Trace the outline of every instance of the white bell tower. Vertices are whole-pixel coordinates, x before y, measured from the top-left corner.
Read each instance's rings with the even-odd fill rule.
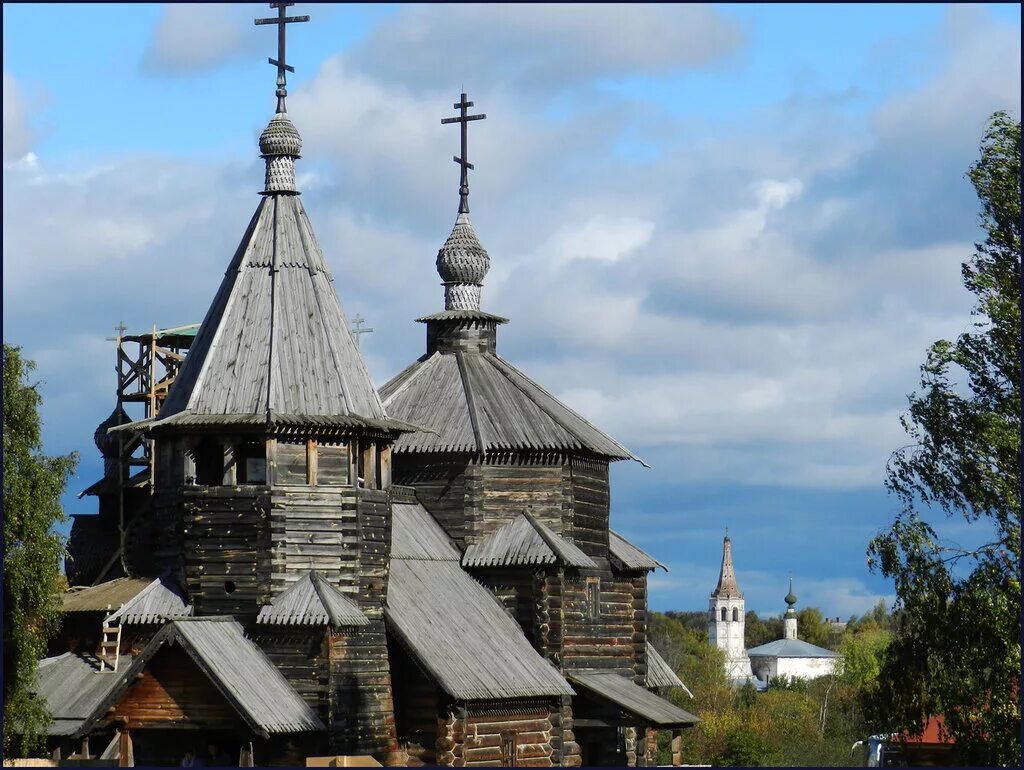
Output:
[[[752,676],[751,666],[745,648],[744,636],[745,620],[745,601],[737,583],[732,559],[730,538],[726,533],[723,544],[723,554],[720,575],[716,589],[710,596],[708,630],[709,642],[723,650],[726,656],[726,675],[731,679],[739,679]]]

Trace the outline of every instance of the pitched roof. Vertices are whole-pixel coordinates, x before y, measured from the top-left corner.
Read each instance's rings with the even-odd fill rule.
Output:
[[[250,727],[260,735],[325,730],[324,725],[261,650],[245,636],[241,625],[230,617],[176,619],[163,627],[137,656],[122,655],[117,672],[99,672],[94,658],[70,653],[42,661],[39,669],[38,690],[58,720],[51,729],[51,734],[85,735],[102,723],[108,712],[163,646],[178,643]]]
[[[189,604],[184,591],[176,579],[167,573],[150,582],[143,590],[127,601],[118,609],[106,618],[107,623],[116,619],[123,624],[136,624],[157,623],[169,618],[187,617],[193,615],[193,607]]]
[[[595,671],[574,671],[567,674],[571,682],[600,697],[613,703],[650,724],[666,727],[693,725],[700,721],[699,718],[633,682],[629,679],[616,673]]]
[[[754,648],[748,651],[748,657],[811,658],[836,658],[840,657],[839,653],[809,643],[798,639],[779,639]]]
[[[127,675],[132,668],[133,657],[127,654],[121,655],[117,672],[100,672],[98,661],[94,656],[84,656],[69,652],[58,656],[43,659],[39,663],[35,691],[44,702],[53,719],[47,730],[48,735],[73,736],[79,734],[85,723],[97,714],[115,687],[125,683]]]
[[[389,415],[422,426],[426,431],[400,437],[395,444],[395,452],[452,452],[525,451],[586,451],[612,459],[638,459],[631,452],[495,354],[487,352],[438,352],[418,361],[385,384],[380,392]]]
[[[262,734],[303,732],[325,730],[324,725],[257,645],[245,637],[242,627],[237,621],[218,618],[196,618],[170,623],[163,631],[171,632],[167,640],[177,640],[253,730]]]
[[[387,424],[387,417],[349,327],[323,255],[298,195],[265,195],[254,214],[159,415],[152,427],[161,427],[166,419],[185,414],[198,418],[227,416],[267,418],[286,415],[347,417]]]
[[[715,590],[712,594],[712,598],[743,598],[738,585],[732,559],[730,538],[726,535],[723,542],[723,555],[718,583]]]
[[[668,573],[668,568],[658,561],[614,531],[609,529],[609,549],[610,555],[617,568],[624,569],[654,570],[659,567]]]
[[[692,698],[692,693],[649,641],[647,645],[647,667],[646,686],[657,688],[679,686]]]
[[[389,629],[418,663],[451,697],[468,700],[515,698],[574,694],[555,667],[534,649],[519,626],[493,594],[464,571],[458,562],[459,554],[435,520],[420,504],[396,504],[392,538],[402,556],[392,555],[386,614]]]
[[[421,559],[460,562],[461,554],[444,531],[420,503],[411,503],[393,502],[392,559]]]
[[[463,567],[519,566],[523,565],[560,564],[574,567],[597,568],[597,564],[574,544],[558,535],[529,513],[524,512],[479,541],[468,546],[462,559]]]
[[[151,578],[120,577],[91,587],[73,587],[62,595],[62,611],[66,613],[75,612],[92,612],[118,609],[136,596],[151,584]]]
[[[369,621],[359,608],[357,603],[315,571],[309,571],[297,580],[268,605],[263,606],[257,617],[257,623],[272,625],[330,625],[335,627],[368,625]]]

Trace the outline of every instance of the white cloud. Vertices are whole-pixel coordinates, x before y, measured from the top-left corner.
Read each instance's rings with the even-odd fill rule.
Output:
[[[210,69],[254,49],[259,40],[253,31],[249,5],[214,3],[203,4],[200,14],[191,4],[166,4],[142,59],[142,67],[150,72],[171,73],[194,73]]]
[[[5,70],[3,74],[3,160],[4,164],[12,163],[26,158],[34,143],[36,136],[31,124],[31,109],[22,92],[20,83]]]
[[[562,4],[464,4],[454,14],[445,6],[405,6],[392,18],[384,21],[354,52],[354,58],[370,74],[392,82],[443,84],[452,90],[471,72],[472,84],[510,83],[536,91],[550,91],[593,78],[636,73],[662,73],[684,67],[707,67],[732,56],[743,42],[743,35],[736,24],[711,6],[695,5],[601,4],[585,6]]]

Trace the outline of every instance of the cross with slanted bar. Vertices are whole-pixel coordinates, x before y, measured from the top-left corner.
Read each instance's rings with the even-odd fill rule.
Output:
[[[469,213],[468,196],[469,192],[468,183],[468,170],[474,169],[474,165],[468,162],[467,143],[468,134],[467,127],[469,121],[486,119],[486,114],[467,115],[468,108],[475,104],[471,101],[467,101],[467,93],[462,93],[460,101],[452,106],[457,109],[461,109],[458,117],[445,118],[441,120],[442,124],[461,123],[461,157],[453,155],[453,160],[461,166],[460,186],[460,198],[459,213]]]
[[[308,15],[290,17],[286,15],[286,8],[295,4],[290,2],[269,3],[271,8],[278,8],[278,17],[254,19],[256,25],[274,24],[278,25],[278,59],[268,58],[270,64],[276,66],[278,71],[276,95],[278,99],[276,112],[285,114],[286,80],[285,72],[295,72],[294,68],[286,63],[286,24],[310,21]]]

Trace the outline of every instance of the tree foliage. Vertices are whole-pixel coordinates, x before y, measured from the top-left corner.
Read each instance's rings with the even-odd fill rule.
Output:
[[[64,553],[62,539],[52,530],[54,524],[66,520],[59,500],[78,459],[75,455],[48,457],[41,452],[40,396],[36,386],[27,381],[34,364],[21,358],[20,349],[3,344],[3,368],[4,631],[3,635],[4,755],[23,754],[35,749],[49,720],[45,707],[33,694],[39,659],[45,655],[48,639],[56,632],[59,621],[60,561]]]
[[[981,201],[980,221],[986,238],[962,267],[963,285],[976,296],[972,327],[954,342],[940,340],[931,346],[921,370],[920,389],[909,397],[909,410],[901,420],[913,443],[893,453],[888,466],[887,487],[904,505],[890,529],[874,538],[869,547],[869,564],[895,580],[899,620],[879,677],[880,687],[872,702],[879,730],[920,732],[927,717],[942,714],[961,761],[971,764],[1016,765],[1020,760],[1020,518],[1019,464],[1020,460],[1020,123],[1001,112],[990,118],[979,156],[967,174]],[[992,532],[986,544],[970,550],[945,544],[921,513],[923,508],[981,523],[980,530]]]
[[[683,731],[682,748],[684,763],[735,766],[838,766],[851,764],[850,746],[866,734],[858,691],[870,678],[870,666],[862,677],[847,679],[840,675],[812,680],[780,680],[766,692],[757,693],[752,685],[731,689],[726,678],[723,652],[708,642],[706,626],[700,630],[686,625],[691,613],[652,614],[649,625],[651,642],[694,694],[692,699],[680,691],[668,696],[681,707],[701,717],[697,726]],[[659,733],[659,765],[671,762],[668,731]]]

